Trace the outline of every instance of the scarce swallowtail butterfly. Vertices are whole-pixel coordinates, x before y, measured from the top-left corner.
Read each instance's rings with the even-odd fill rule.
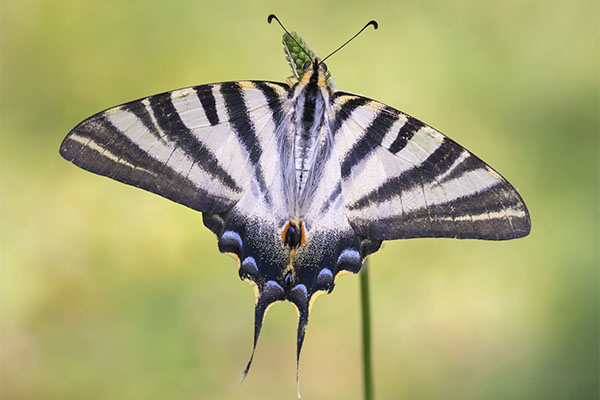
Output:
[[[199,85],[151,96],[102,111],[78,124],[63,140],[59,154],[81,168],[154,193],[203,213],[203,222],[217,237],[219,250],[238,259],[239,277],[254,286],[256,292],[254,346],[242,378],[250,367],[266,311],[271,304],[288,299],[298,309],[297,358],[298,362],[312,303],[319,294],[332,292],[337,278],[345,272],[358,273],[365,258],[379,249],[383,240],[436,237],[506,240],[526,236],[530,230],[530,218],[522,198],[506,179],[460,145],[424,123],[392,107],[363,96],[332,90],[326,65],[298,44],[309,60],[296,72],[299,82],[292,84],[264,81],[236,81]]]

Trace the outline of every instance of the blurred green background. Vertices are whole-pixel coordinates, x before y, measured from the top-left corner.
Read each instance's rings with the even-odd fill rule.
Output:
[[[100,110],[139,97],[189,85],[237,79],[284,80],[290,74],[280,44],[282,30],[265,22],[272,11],[292,30],[297,30],[320,56],[333,50],[371,19],[379,20],[380,30],[370,30],[327,63],[339,88],[379,99],[435,126],[485,160],[518,187],[530,210],[534,227],[529,238],[507,242],[416,240],[389,242],[371,259],[375,394],[382,399],[598,399],[598,205],[599,165],[598,3],[594,1],[424,1],[250,2],[156,1],[6,0],[2,2],[1,95],[1,336],[2,370],[0,394],[3,399],[295,399],[295,312],[288,302],[276,305],[268,314],[251,373],[238,391],[235,385],[251,351],[254,291],[238,279],[234,260],[217,252],[215,237],[201,224],[201,215],[162,198],[82,171],[58,157],[61,139],[78,122]],[[300,368],[301,390],[306,399],[361,399],[359,278],[341,277],[333,294],[317,300],[309,325]]]

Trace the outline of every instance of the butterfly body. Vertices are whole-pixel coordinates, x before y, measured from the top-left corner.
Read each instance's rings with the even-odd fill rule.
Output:
[[[330,152],[331,142],[326,122],[327,116],[330,112],[330,99],[331,91],[325,84],[325,68],[315,61],[307,67],[305,72],[300,81],[291,88],[292,122],[291,126],[293,134],[292,149],[288,152],[293,155],[295,173],[288,178],[288,188],[294,188],[295,201],[291,204],[293,211],[292,218],[302,218],[310,205],[311,195],[316,188],[317,178],[321,176],[325,161]]]
[[[100,112],[77,125],[64,139],[60,151],[64,158],[85,169],[148,190],[203,213],[203,222],[217,237],[219,251],[235,256],[241,278],[256,287],[254,342],[255,349],[267,308],[277,301],[290,300],[298,310],[297,358],[299,358],[311,304],[318,294],[332,292],[337,277],[345,272],[358,273],[365,257],[378,250],[383,240],[423,237],[447,237],[503,240],[526,236],[531,228],[528,211],[518,193],[503,177],[455,142],[420,121],[380,102],[352,94],[332,91],[327,84],[327,68],[315,58],[295,85],[263,81],[236,81],[196,86],[151,96]]]

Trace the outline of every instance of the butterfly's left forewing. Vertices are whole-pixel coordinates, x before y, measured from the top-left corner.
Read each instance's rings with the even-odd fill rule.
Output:
[[[264,143],[268,143],[275,130],[264,129],[269,124],[276,124],[285,111],[283,100],[290,89],[285,85],[268,82],[249,82],[241,81],[197,86],[164,93],[121,105],[96,114],[77,125],[63,141],[59,152],[64,158],[85,169],[152,192],[199,211],[217,213],[230,209],[241,197],[256,172],[258,181],[264,183],[265,175],[260,163]]]

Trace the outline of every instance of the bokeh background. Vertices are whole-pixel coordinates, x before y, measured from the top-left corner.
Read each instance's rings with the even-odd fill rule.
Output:
[[[239,390],[235,385],[251,351],[254,291],[238,278],[234,260],[218,253],[214,236],[202,226],[200,214],[156,196],[83,171],[62,160],[57,152],[62,138],[76,123],[102,109],[143,96],[190,85],[237,79],[284,80],[290,74],[282,52],[280,27],[266,24],[266,16],[274,11],[291,30],[297,30],[321,56],[338,46],[370,19],[377,19],[381,29],[368,32],[327,62],[340,88],[386,102],[435,126],[492,165],[519,189],[531,212],[534,229],[528,238],[507,242],[416,240],[389,242],[370,261],[373,320],[375,394],[382,399],[598,399],[598,221],[599,150],[598,9],[597,1],[423,1],[253,2],[159,1],[3,0],[1,7],[1,289],[2,369],[0,395],[3,399],[295,399],[295,312],[288,302],[274,306],[267,317],[252,370]],[[358,276],[343,276],[332,295],[321,297],[313,308],[299,373],[304,399],[359,399],[362,395]]]

